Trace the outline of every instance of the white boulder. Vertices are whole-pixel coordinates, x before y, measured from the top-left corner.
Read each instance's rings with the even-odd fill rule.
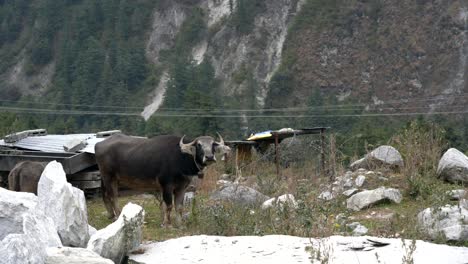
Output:
[[[468,184],[468,157],[458,150],[454,148],[450,148],[450,149],[446,151],[440,160],[438,165],[437,174],[440,177],[445,180],[453,183],[457,183]]]
[[[186,206],[187,206],[191,205],[195,197],[195,192],[186,192],[184,196],[183,205]]]
[[[468,200],[461,200],[458,205],[453,206],[449,205],[435,209],[431,208],[427,208],[418,214],[418,221],[423,231],[429,235],[432,239],[436,239],[438,237],[442,237],[450,241],[468,241]]]
[[[354,223],[347,224],[346,227],[349,228],[354,236],[362,236],[368,233],[368,229],[363,225],[358,222],[352,222]]]
[[[328,201],[329,201],[336,197],[335,196],[332,192],[328,191],[325,191],[319,194],[318,198],[323,200]]]
[[[46,249],[46,254],[45,264],[65,264],[63,263],[70,264],[114,264],[114,262],[109,259],[103,258],[96,253],[87,249],[83,248],[59,247],[50,247]]]
[[[37,198],[33,193],[15,192],[0,188],[0,263],[44,263],[45,253],[46,246],[61,246],[61,242],[53,223],[52,219],[48,217],[36,208],[37,204]]]
[[[121,263],[122,259],[128,254],[128,252],[136,248],[140,245],[142,237],[142,228],[144,221],[144,211],[142,207],[132,203],[128,203],[123,209],[118,219],[107,227],[99,230],[91,237],[88,243],[87,249],[95,252],[101,256],[110,259],[116,263]]]
[[[460,200],[464,198],[468,198],[468,191],[463,189],[458,189],[454,190],[451,190],[446,193],[450,198],[452,200]]]
[[[242,205],[250,205],[261,204],[265,201],[269,199],[269,197],[263,194],[252,188],[238,184],[226,184],[219,189],[214,192],[209,198],[216,201],[227,201],[235,203]]]
[[[376,166],[387,166],[393,168],[398,168],[403,166],[404,164],[401,154],[394,147],[385,145],[384,146],[380,146],[369,153],[365,157],[354,162],[350,166],[351,170],[356,170],[361,168],[364,169],[370,169]]]
[[[88,225],[88,228],[90,237],[96,233],[97,231],[97,229],[90,225]]]
[[[361,187],[364,183],[366,179],[367,178],[363,175],[358,175],[358,176],[355,180],[355,184],[357,187]]]
[[[87,208],[84,193],[67,182],[64,170],[61,164],[55,161],[51,161],[45,168],[38,183],[38,209],[52,218],[64,246],[85,247],[89,239],[89,235],[87,213]]]
[[[285,206],[296,209],[298,205],[293,194],[285,194],[276,198],[272,198],[264,202],[261,207],[263,209],[271,208],[271,207],[275,206],[282,209]]]
[[[372,190],[365,190],[354,195],[347,199],[347,208],[356,211],[369,207],[381,201],[388,200],[392,201],[396,203],[400,203],[402,199],[402,196],[399,190],[391,188],[380,187],[380,188]]]

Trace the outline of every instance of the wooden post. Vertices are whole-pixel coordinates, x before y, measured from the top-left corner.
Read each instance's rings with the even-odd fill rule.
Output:
[[[321,143],[321,151],[320,149],[321,157],[321,175],[324,176],[325,176],[325,151],[324,153],[325,145],[325,130],[323,127],[320,131]]]
[[[276,169],[277,177],[279,180],[280,176],[279,161],[279,149],[278,147],[279,143],[278,134],[276,133],[274,134],[275,140],[275,157]]]
[[[239,145],[236,145],[236,156],[235,160],[236,166],[236,180],[239,176],[240,178],[239,165]]]

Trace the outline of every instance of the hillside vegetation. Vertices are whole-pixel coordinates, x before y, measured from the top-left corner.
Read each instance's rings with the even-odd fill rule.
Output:
[[[173,133],[192,135],[209,134],[219,131],[229,139],[237,139],[255,131],[293,127],[331,126],[336,133],[336,140],[348,156],[364,154],[365,148],[384,143],[392,134],[412,120],[427,113],[450,112],[446,115],[437,114],[424,117],[442,126],[450,145],[466,151],[468,144],[468,121],[466,113],[467,87],[465,80],[467,35],[466,10],[463,1],[424,2],[420,1],[366,1],[318,0],[269,2],[265,0],[199,1],[140,0],[136,1],[46,0],[13,0],[0,2],[0,64],[1,134],[33,128],[47,128],[50,133],[93,132],[118,128],[129,134],[146,135]],[[151,99],[150,95],[159,84],[164,73],[169,76],[163,103],[151,119],[144,121],[139,114]],[[195,59],[194,51],[203,51],[205,46],[202,61]],[[160,45],[153,53],[151,45]]]

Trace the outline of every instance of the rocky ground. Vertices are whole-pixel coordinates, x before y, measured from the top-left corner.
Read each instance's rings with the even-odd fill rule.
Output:
[[[226,237],[201,235],[197,236],[183,237],[160,242],[145,244],[141,246],[142,252],[130,255],[130,259],[136,263],[224,263],[228,264],[241,263],[269,263],[273,264],[294,263],[416,263],[465,263],[468,258],[468,248],[440,245],[419,241],[414,242],[409,240],[379,238],[366,236],[358,237],[352,237],[334,236],[321,239],[276,235],[264,236],[248,236]]]

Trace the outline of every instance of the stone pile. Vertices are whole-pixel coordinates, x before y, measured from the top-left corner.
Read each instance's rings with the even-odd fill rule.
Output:
[[[124,256],[141,243],[141,229],[144,219],[144,211],[139,205],[131,204],[125,206],[118,220],[107,227],[99,231],[88,225],[86,201],[83,192],[67,183],[65,174],[60,163],[53,161],[48,164],[43,172],[38,185],[38,196],[31,193],[15,192],[0,188],[0,257],[0,263],[29,263],[34,264],[51,263],[59,263],[78,264],[84,263],[99,264],[120,263]]]

